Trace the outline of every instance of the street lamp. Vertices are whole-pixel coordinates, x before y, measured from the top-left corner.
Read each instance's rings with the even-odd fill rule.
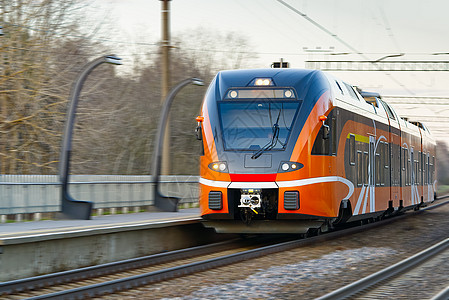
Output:
[[[74,84],[70,94],[65,127],[60,155],[59,174],[61,185],[61,218],[78,219],[90,219],[93,203],[89,201],[82,201],[73,199],[68,192],[68,179],[69,175],[72,138],[73,129],[78,99],[85,81],[90,72],[98,66],[104,63],[108,63],[116,65],[121,65],[120,59],[114,55],[110,55],[97,58],[84,66],[81,73],[78,76]]]
[[[170,92],[165,99],[161,115],[158,126],[156,141],[153,153],[152,164],[152,172],[153,192],[154,206],[161,211],[176,212],[180,198],[176,197],[168,197],[161,194],[159,190],[159,179],[161,170],[162,148],[165,131],[166,130],[169,112],[174,98],[182,88],[190,84],[201,86],[205,84],[201,79],[195,78],[189,78],[178,83]]]

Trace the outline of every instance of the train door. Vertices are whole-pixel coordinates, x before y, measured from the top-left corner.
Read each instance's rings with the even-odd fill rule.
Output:
[[[418,175],[419,174],[416,174],[415,162],[415,158],[414,147],[411,147],[410,154],[410,161],[409,165],[411,176],[410,180],[411,194],[411,204],[413,205],[418,203],[417,199],[419,198],[419,194],[418,189],[416,183],[416,179]]]
[[[401,199],[400,190],[400,180],[401,168],[400,163],[401,159],[400,155],[401,151],[401,141],[399,125],[396,120],[396,122],[392,122],[393,126],[390,126],[390,133],[389,156],[389,160],[390,186],[390,200],[392,200],[393,207],[399,207],[399,200]]]
[[[371,212],[375,212],[375,184],[376,172],[381,172],[381,170],[375,170],[375,156],[376,158],[375,151],[376,137],[370,135],[369,138],[369,162],[368,166],[369,182],[369,189],[370,207],[369,211]]]
[[[388,149],[389,155],[388,163],[389,169],[388,174],[389,172],[390,199],[392,202],[393,207],[400,207],[401,191],[401,187],[400,189],[401,181],[401,131],[398,117],[386,102],[380,100],[388,116],[389,124],[389,135],[388,139],[389,145]]]

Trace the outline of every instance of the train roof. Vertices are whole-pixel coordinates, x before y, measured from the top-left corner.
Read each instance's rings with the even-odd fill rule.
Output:
[[[261,78],[269,78],[271,81],[270,87],[295,87],[299,98],[303,100],[307,98],[315,100],[326,89],[331,90],[333,94],[342,100],[351,102],[356,105],[365,110],[377,114],[378,111],[372,101],[365,101],[369,98],[383,99],[379,93],[360,90],[326,72],[319,70],[284,68],[266,68],[264,69],[249,69],[227,70],[218,72],[214,80],[214,87],[217,98],[222,99],[227,91],[231,88],[255,86],[256,79]],[[402,124],[402,126],[411,127],[416,126],[428,132],[428,130],[425,126],[411,123],[403,119],[396,113],[392,107],[388,105]]]

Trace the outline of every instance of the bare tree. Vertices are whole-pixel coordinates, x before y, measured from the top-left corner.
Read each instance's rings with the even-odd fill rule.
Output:
[[[59,63],[56,59],[60,50],[60,39],[75,31],[73,12],[79,8],[76,1],[48,0],[44,1],[22,0],[1,0],[0,5],[0,17],[5,33],[1,40],[1,60],[2,58],[0,85],[0,173],[24,174],[35,173],[54,173],[57,166],[60,138],[60,126],[64,117],[61,112],[66,103],[68,87],[67,82],[59,85],[55,84],[61,76],[61,67],[56,67]]]

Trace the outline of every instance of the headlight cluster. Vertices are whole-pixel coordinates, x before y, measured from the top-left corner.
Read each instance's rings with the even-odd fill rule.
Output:
[[[228,170],[227,163],[224,161],[220,161],[222,162],[214,162],[209,164],[208,166],[211,170],[219,172],[228,172]]]
[[[288,172],[295,171],[301,169],[304,165],[300,163],[296,162],[281,162],[278,170],[280,173],[284,172]]]

